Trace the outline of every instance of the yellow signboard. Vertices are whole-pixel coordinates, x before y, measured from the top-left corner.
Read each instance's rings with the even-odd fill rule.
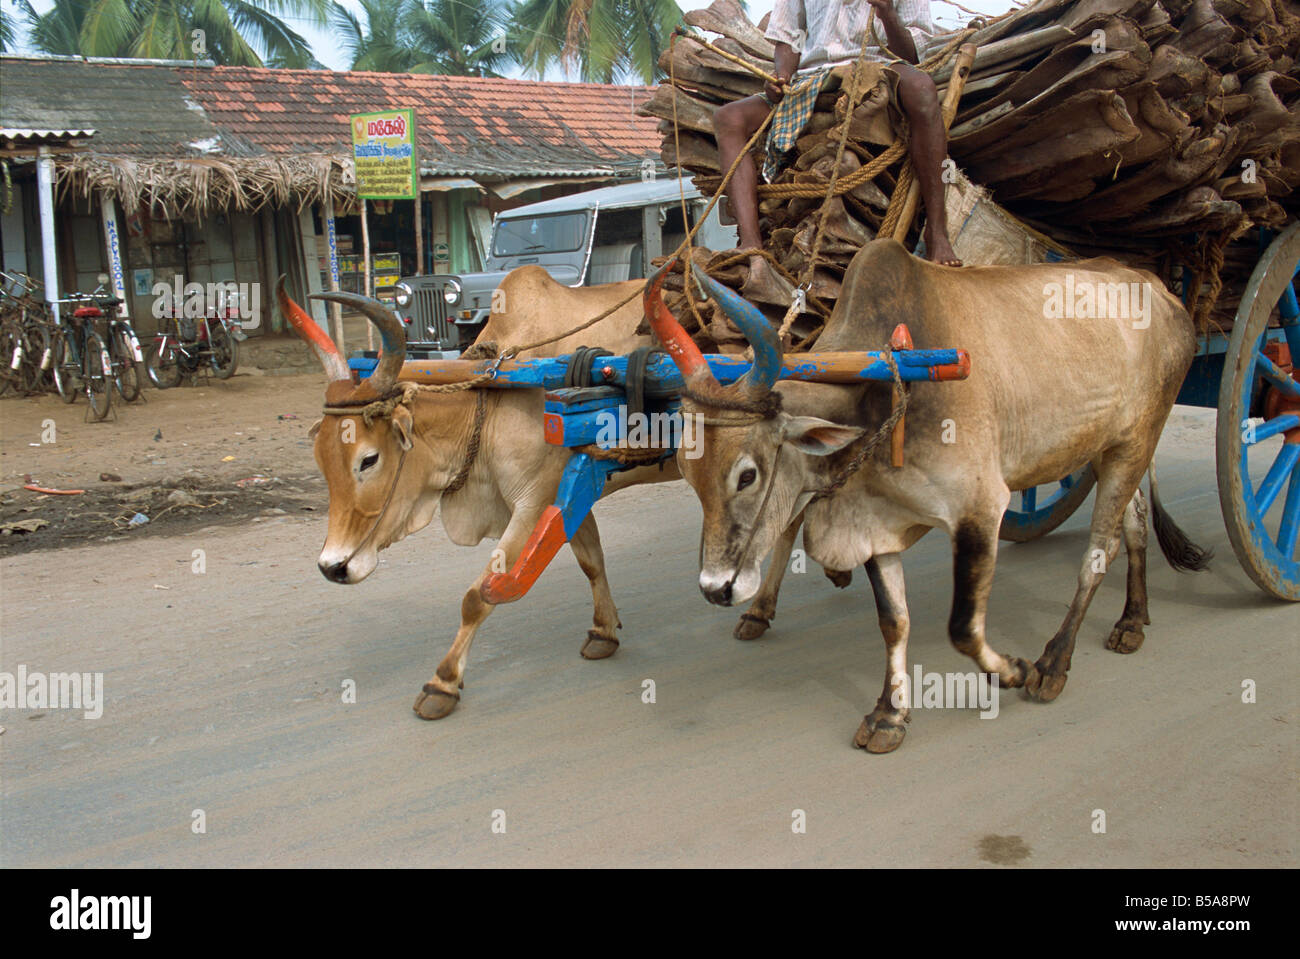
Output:
[[[414,111],[409,109],[351,115],[351,127],[358,196],[363,199],[414,199],[418,189],[418,170],[415,132]]]

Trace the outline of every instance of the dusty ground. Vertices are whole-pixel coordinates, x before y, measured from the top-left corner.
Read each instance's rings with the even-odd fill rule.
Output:
[[[1141,651],[1120,657],[1102,644],[1123,603],[1123,574],[1106,579],[1082,629],[1067,690],[1049,706],[1006,692],[995,720],[960,709],[917,710],[900,751],[872,757],[849,745],[861,717],[879,694],[884,655],[865,578],[835,592],[817,571],[787,575],[775,628],[752,644],[730,638],[737,612],[707,606],[695,585],[699,507],[681,483],[628,490],[597,507],[624,644],[610,660],[586,662],[577,653],[590,620],[590,590],[565,549],[528,597],[493,614],[473,646],[462,704],[444,721],[421,722],[409,707],[454,635],[462,594],[493,547],[454,548],[436,524],[383,553],[376,573],[357,587],[328,584],[314,567],[326,523],[322,512],[253,515],[235,525],[169,526],[173,513],[119,541],[0,557],[0,669],[102,671],[106,704],[99,720],[65,709],[0,710],[0,864],[11,866],[499,865],[1198,866],[1297,866],[1298,607],[1264,598],[1237,567],[1222,527],[1214,486],[1212,426],[1204,411],[1176,411],[1159,453],[1164,502],[1193,537],[1219,552],[1210,573],[1186,577],[1151,558],[1152,623]],[[199,467],[224,484],[261,470],[303,477],[312,468],[303,439],[320,387],[314,382],[249,379],[157,400],[108,427],[81,426],[72,415],[55,449],[25,447],[48,407],[4,402],[6,482],[26,472],[68,486],[114,466],[136,483]],[[1086,508],[1048,538],[1002,548],[989,618],[991,643],[1008,654],[1035,657],[1064,614],[1085,540]],[[928,670],[971,670],[944,635],[951,589],[949,544],[932,534],[906,555],[914,663]],[[1242,681],[1257,683],[1257,702],[1242,703]],[[806,816],[806,833],[791,831],[797,809]],[[194,550],[205,552],[205,573],[194,572]],[[655,703],[643,702],[646,680],[655,681]],[[85,438],[115,436],[110,448]]]
[[[253,368],[225,381],[214,379],[164,391],[145,389],[142,400],[128,405],[117,400],[108,421],[87,423],[84,397],[69,407],[53,395],[0,399],[0,530],[8,524],[45,525],[31,532],[0,532],[0,556],[89,542],[106,542],[174,534],[204,526],[243,522],[251,517],[325,508],[325,488],[312,459],[307,430],[319,415],[324,379],[318,372],[273,377]],[[48,488],[85,490],[79,495],[49,495],[23,489],[28,482]],[[133,528],[128,523],[137,513],[149,517],[150,523]]]

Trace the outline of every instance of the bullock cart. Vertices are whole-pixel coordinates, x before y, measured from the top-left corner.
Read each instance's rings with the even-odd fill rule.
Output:
[[[919,64],[936,82],[949,134],[947,212],[953,247],[967,264],[1027,263],[1103,255],[1152,272],[1184,303],[1195,322],[1200,347],[1177,402],[1217,409],[1217,471],[1221,508],[1232,546],[1243,568],[1264,591],[1283,599],[1300,600],[1300,385],[1295,365],[1300,338],[1296,291],[1300,238],[1300,11],[1288,0],[1035,0],[1023,8],[936,39]],[[751,298],[781,330],[787,351],[810,350],[836,302],[848,261],[870,239],[889,235],[922,252],[903,133],[891,126],[884,90],[856,65],[835,69],[823,87],[811,119],[772,183],[758,186],[765,241],[761,251],[689,251],[692,267],[745,294],[748,254],[761,253],[791,289],[790,297]],[[760,92],[772,66],[773,46],[734,0],[717,0],[710,8],[686,13],[688,27],[660,60],[668,79],[640,111],[661,120],[663,158],[708,194],[725,183],[711,120],[718,105]],[[1025,542],[1055,529],[1087,499],[1095,478],[1087,467],[1048,486],[1017,491],[1001,527],[1003,539]],[[704,348],[743,349],[745,341],[716,304],[695,298],[688,282],[668,280],[668,309]],[[761,161],[764,139],[757,134],[750,151]]]

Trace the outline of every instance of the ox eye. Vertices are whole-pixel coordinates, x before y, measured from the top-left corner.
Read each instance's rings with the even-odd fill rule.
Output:
[[[372,453],[364,456],[360,464],[360,471],[363,472],[371,468],[377,463],[379,456],[377,453]]]
[[[737,491],[740,491],[753,484],[756,478],[756,470],[753,468],[746,468],[740,475],[737,482]]]

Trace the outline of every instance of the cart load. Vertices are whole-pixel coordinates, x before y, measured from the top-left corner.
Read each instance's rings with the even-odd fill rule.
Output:
[[[919,55],[937,85],[949,129],[949,155],[961,172],[946,170],[950,232],[957,253],[968,263],[1023,262],[1067,256],[1110,255],[1153,272],[1184,297],[1201,330],[1229,330],[1261,248],[1259,228],[1276,231],[1296,219],[1300,173],[1300,6],[1287,0],[1038,0],[1021,9],[936,38]],[[811,342],[838,297],[847,263],[865,242],[879,235],[894,236],[913,247],[919,235],[906,195],[912,172],[907,168],[906,135],[890,117],[887,91],[865,63],[837,67],[818,96],[814,113],[774,182],[758,186],[766,255],[792,288],[803,287],[787,340],[796,350]],[[688,27],[659,61],[668,79],[640,111],[661,119],[663,161],[686,171],[705,195],[716,192],[724,178],[712,129],[713,111],[723,103],[762,92],[762,73],[772,73],[774,47],[734,0],[717,0],[711,7],[685,14]],[[744,346],[716,306],[685,296],[684,280],[670,277],[668,305],[694,335],[726,349]],[[748,276],[748,255],[695,249],[692,261],[723,283],[739,290]],[[789,303],[759,304],[778,323]]]

